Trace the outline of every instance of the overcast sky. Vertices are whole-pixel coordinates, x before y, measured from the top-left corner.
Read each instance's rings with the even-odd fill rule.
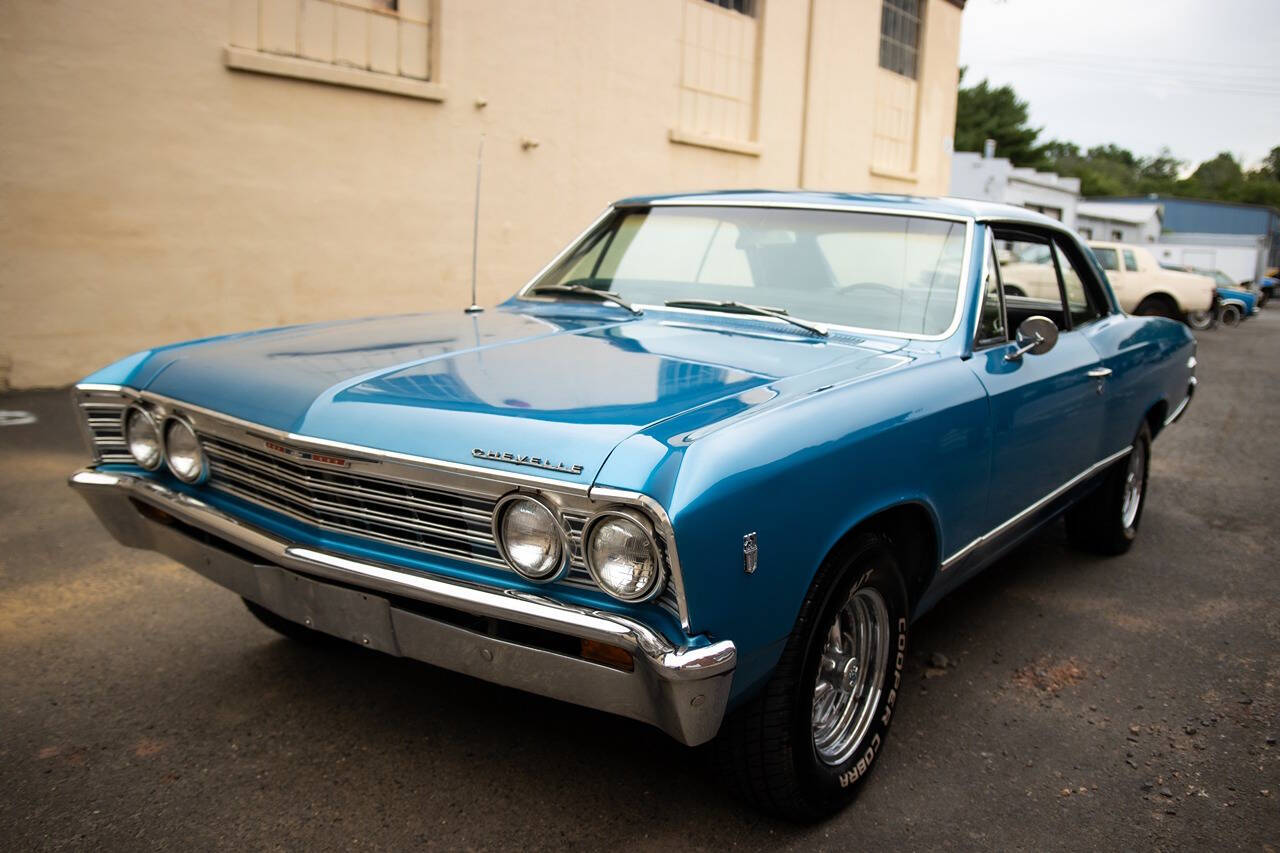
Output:
[[[1165,145],[1193,165],[1226,149],[1251,166],[1280,142],[1280,0],[969,0],[964,9],[960,63],[967,67],[966,84],[986,78],[997,84],[1010,84],[1029,105],[1033,124],[1044,128],[1042,139],[1070,140],[1084,147],[1112,141],[1139,154],[1152,155]]]

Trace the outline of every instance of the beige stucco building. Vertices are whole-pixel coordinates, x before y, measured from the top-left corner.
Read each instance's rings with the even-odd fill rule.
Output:
[[[147,4],[134,0],[9,0],[0,5],[0,234],[0,387],[58,386],[138,349],[176,340],[285,323],[464,306],[468,300],[477,145],[485,138],[480,230],[479,301],[491,305],[511,293],[612,199],[630,194],[727,187],[810,188],[932,194],[948,189],[962,0],[209,0]]]

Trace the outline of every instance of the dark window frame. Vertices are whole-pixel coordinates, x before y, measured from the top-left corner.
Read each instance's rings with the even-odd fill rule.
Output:
[[[759,8],[759,4],[758,0],[705,0],[713,5],[728,11],[734,12],[754,18],[758,17]]]
[[[1004,288],[1000,266],[996,252],[996,243],[993,230],[988,230],[988,237],[983,240],[989,247],[988,261],[991,265],[996,282],[997,294],[1003,337],[977,338],[981,330],[981,308],[986,298],[986,281],[982,283],[982,292],[979,298],[980,309],[978,315],[978,326],[975,330],[974,352],[1006,344],[1011,340],[1005,301]]]
[[[878,50],[878,63],[881,68],[919,82],[921,45],[925,21],[926,3],[922,0],[881,0],[880,36]],[[905,39],[913,35],[911,43]]]

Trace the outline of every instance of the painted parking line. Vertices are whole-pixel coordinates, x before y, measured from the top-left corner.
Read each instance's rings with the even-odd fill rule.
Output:
[[[27,411],[15,410],[0,410],[0,427],[24,425],[36,423],[38,419],[35,414]]]

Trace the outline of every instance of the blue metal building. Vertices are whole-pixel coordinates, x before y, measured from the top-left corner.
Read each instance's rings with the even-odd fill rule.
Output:
[[[1280,266],[1280,211],[1270,207],[1238,203],[1189,199],[1153,194],[1149,196],[1093,198],[1088,200],[1121,203],[1149,204],[1156,201],[1164,207],[1163,225],[1165,232],[1195,234],[1237,234],[1265,237],[1267,266]]]

